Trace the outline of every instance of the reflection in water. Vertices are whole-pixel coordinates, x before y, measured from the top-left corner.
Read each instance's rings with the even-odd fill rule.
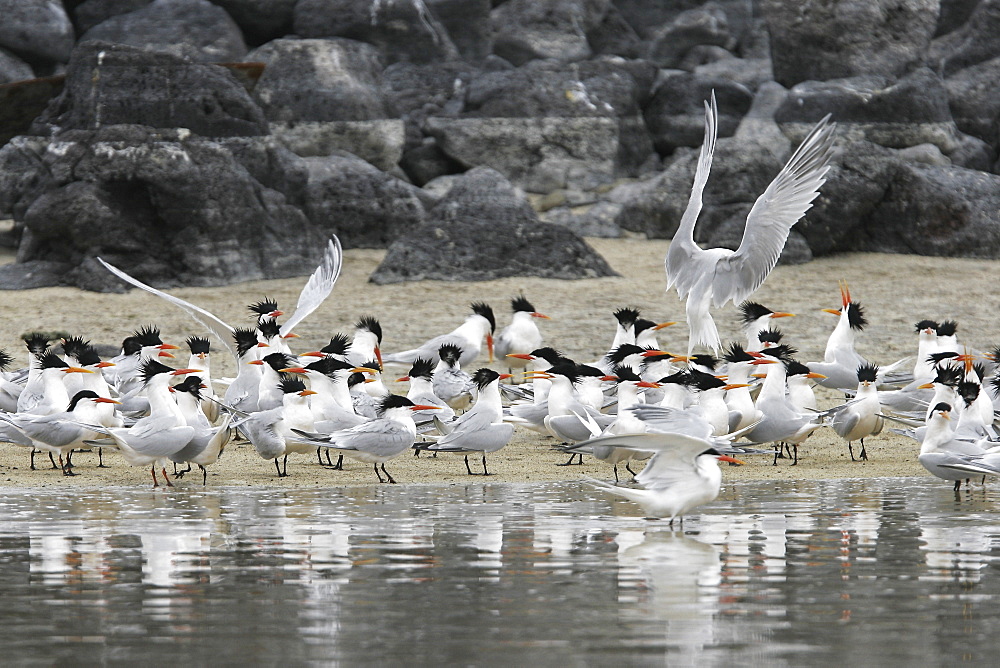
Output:
[[[678,533],[634,515],[636,509],[575,484],[362,488],[306,491],[225,489],[157,492],[141,489],[85,492],[11,491],[0,502],[0,643],[20,662],[160,662],[183,663],[372,662],[509,664],[520,659],[562,665],[569,663],[781,664],[989,661],[1000,618],[998,578],[989,577],[1000,551],[1000,530],[993,490],[954,494],[922,479],[909,481],[851,481],[744,484],[729,490]]]

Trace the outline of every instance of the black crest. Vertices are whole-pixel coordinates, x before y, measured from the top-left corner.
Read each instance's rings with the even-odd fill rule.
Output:
[[[258,328],[262,336],[267,340],[280,335],[280,327],[274,318],[265,318],[258,323]]]
[[[756,302],[750,301],[745,301],[739,305],[742,320],[744,324],[749,324],[760,318],[772,314],[772,310]]]
[[[42,369],[57,368],[67,368],[69,365],[60,357],[55,353],[50,351],[45,353],[38,358]]]
[[[199,376],[193,375],[188,375],[183,381],[172,386],[172,389],[176,392],[185,392],[192,395],[196,399],[201,401],[203,397],[201,389],[202,380]]]
[[[936,412],[948,412],[950,413],[952,409],[951,405],[945,402],[940,402],[934,406],[933,411]],[[922,329],[921,327],[917,329]]]
[[[644,318],[640,318],[634,321],[634,333],[637,335],[646,330],[655,327],[657,323]]]
[[[688,384],[700,391],[704,391],[712,389],[724,387],[726,383],[713,375],[702,372],[696,369],[691,369],[689,372],[690,380]]]
[[[958,383],[964,379],[964,370],[960,368],[951,366],[940,366],[936,368],[936,373],[934,383],[946,385],[953,387],[957,387]]]
[[[572,363],[567,363],[563,362],[552,367],[549,371],[549,373],[563,376],[569,379],[571,383],[575,384],[578,382],[579,378],[576,365]]]
[[[324,375],[329,376],[339,371],[344,371],[355,367],[343,360],[332,357],[322,357],[304,367],[308,370],[316,371]]]
[[[347,351],[350,346],[350,339],[346,334],[338,333],[332,337],[327,345],[320,349],[320,351],[327,355],[331,355],[342,356],[346,355]]]
[[[380,402],[376,410],[378,415],[382,416],[388,409],[399,408],[414,406],[413,402],[404,396],[400,395],[388,394]]]
[[[810,373],[811,371],[806,365],[794,360],[787,362],[786,365],[786,372],[788,376],[803,375]]]
[[[247,308],[253,315],[258,317],[263,315],[267,315],[279,309],[276,300],[265,296],[261,301],[250,304]]]
[[[625,366],[614,367],[613,374],[618,378],[619,382],[626,381],[639,382],[641,379],[631,367]]]
[[[487,304],[483,302],[472,302],[471,307],[472,311],[476,314],[486,318],[490,325],[490,329],[491,333],[495,331],[496,326],[496,322],[492,308]]]
[[[646,351],[645,349],[633,344],[622,344],[607,354],[606,359],[610,362],[612,366],[620,364],[628,357],[635,354],[640,354]]]
[[[657,381],[660,384],[673,384],[685,386],[691,386],[694,382],[691,374],[687,371],[682,370],[668,376],[666,376]]]
[[[49,339],[44,334],[35,332],[24,335],[23,339],[29,352],[38,357],[45,353],[49,347],[48,344]]]
[[[348,386],[352,388],[358,385],[366,382],[366,375],[360,372],[356,372],[351,374],[348,378]]]
[[[0,350],[0,370],[6,370],[9,365],[13,363],[14,358],[4,350]]]
[[[550,365],[555,365],[561,362],[569,362],[570,360],[558,350],[551,347],[544,347],[531,351],[530,355],[546,360]]]
[[[90,346],[90,342],[78,336],[73,336],[63,339],[62,346],[64,353],[68,356],[78,359],[81,351]]]
[[[291,356],[281,352],[273,352],[262,358],[262,361],[273,369],[274,371],[279,372],[285,368],[297,366],[297,360]]]
[[[142,327],[134,332],[133,335],[139,342],[142,347],[154,346],[162,344],[159,328],[154,325],[148,325]]]
[[[210,343],[208,338],[193,336],[187,339],[186,342],[192,354],[206,354],[210,352]]]
[[[521,294],[511,300],[511,307],[513,312],[535,312],[536,310],[523,294]]]
[[[915,324],[915,331],[919,332],[925,329],[932,329],[936,331],[939,325],[936,321],[928,320],[921,320]]]
[[[233,331],[233,336],[237,349],[238,355],[242,356],[253,348],[258,346],[258,336],[255,329],[247,328],[235,328]]]
[[[417,358],[413,363],[408,374],[410,378],[432,378],[435,365],[431,360],[421,358]]]
[[[438,352],[440,359],[453,366],[457,366],[461,357],[462,352],[460,346],[453,344],[444,344],[439,348]]]
[[[360,317],[356,324],[356,328],[372,332],[376,337],[379,344],[381,344],[383,334],[381,326],[377,318],[370,315],[365,315]]]
[[[691,363],[699,365],[707,368],[713,370],[718,366],[719,361],[720,360],[709,354],[700,354],[692,356]]]
[[[947,320],[940,323],[936,329],[938,336],[952,336],[956,334],[958,326],[957,321],[951,320]]]
[[[128,336],[122,340],[122,353],[125,355],[135,355],[141,352],[142,345],[136,336]]]
[[[755,358],[747,353],[743,345],[737,342],[732,342],[723,352],[723,359],[730,363],[748,362],[754,360]]]
[[[297,393],[306,390],[306,386],[303,380],[296,377],[286,376],[280,380],[278,386],[284,394]]]
[[[956,390],[967,406],[973,404],[978,398],[980,393],[981,387],[979,383],[966,381],[962,381],[957,384]]]
[[[476,384],[480,391],[484,390],[487,386],[498,378],[500,374],[495,371],[484,367],[476,370],[472,376],[472,380]]]
[[[790,363],[798,352],[798,350],[793,347],[786,344],[783,344],[762,350],[761,353],[779,360],[786,364]]]
[[[577,373],[580,378],[585,377],[602,377],[606,374],[601,370],[593,366],[582,364],[577,364],[576,367]]]
[[[778,328],[767,328],[769,329],[761,330],[758,334],[758,340],[763,344],[771,344],[776,345],[780,343],[783,337],[783,333]]]
[[[873,363],[860,364],[857,370],[857,377],[859,382],[876,382],[879,369],[878,365]]]
[[[155,359],[150,359],[143,362],[139,369],[139,374],[142,378],[144,384],[148,384],[153,378],[160,374],[172,372],[174,369],[162,363]]]
[[[633,325],[640,316],[640,312],[637,308],[631,307],[621,307],[612,313],[622,327],[627,329],[631,325]]]
[[[863,330],[868,323],[868,322],[864,315],[864,310],[860,303],[855,301],[852,301],[847,305],[849,326],[853,329],[859,331]]]
[[[101,360],[99,355],[94,347],[90,345],[87,345],[79,350],[75,357],[82,367],[97,365]]]
[[[67,411],[72,412],[80,402],[85,399],[96,399],[100,396],[95,392],[91,390],[81,390],[73,396],[67,408]]]

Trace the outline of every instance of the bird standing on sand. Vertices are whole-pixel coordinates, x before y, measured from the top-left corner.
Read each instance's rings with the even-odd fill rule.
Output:
[[[495,353],[498,359],[505,361],[509,370],[526,368],[528,361],[522,357],[512,357],[512,355],[523,355],[541,347],[542,343],[542,336],[536,324],[536,319],[550,319],[536,310],[523,294],[511,300],[513,314],[511,323],[502,329],[496,338],[495,347]]]
[[[488,349],[489,361],[492,362],[493,354],[493,335],[496,325],[495,317],[490,306],[482,302],[475,302],[470,305],[473,313],[466,317],[465,322],[450,333],[434,337],[417,348],[383,356],[384,364],[411,365],[417,358],[436,359],[440,348],[447,344],[456,346],[460,349],[459,366],[464,368],[478,358],[484,338]]]
[[[748,216],[741,244],[736,251],[723,248],[702,249],[694,242],[694,230],[702,205],[702,196],[710,171],[716,144],[718,114],[714,94],[706,106],[705,138],[701,149],[689,202],[666,254],[667,288],[675,287],[681,299],[685,299],[689,331],[689,355],[695,346],[704,345],[718,352],[722,345],[709,309],[722,307],[728,300],[738,303],[747,299],[764,281],[777,262],[791,228],[808,210],[824,182],[832,152],[834,126],[826,117],[813,128],[777,176],[754,204]]]

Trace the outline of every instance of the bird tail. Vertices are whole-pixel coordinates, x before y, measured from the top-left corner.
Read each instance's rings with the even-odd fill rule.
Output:
[[[413,349],[411,350],[403,351],[382,356],[382,364],[403,365],[412,365],[416,358],[419,349]]]
[[[717,356],[721,348],[721,340],[715,323],[711,315],[706,312],[702,316],[695,319],[688,317],[689,333],[688,355],[690,356],[696,347],[703,346],[711,348]]]
[[[586,476],[584,476],[583,480],[594,487],[637,503],[641,503],[646,500],[648,494],[648,490],[625,487],[620,487],[611,483]]]

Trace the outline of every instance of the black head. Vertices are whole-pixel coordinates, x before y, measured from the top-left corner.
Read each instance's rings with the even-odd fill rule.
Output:
[[[555,365],[547,372],[549,373],[566,377],[572,384],[577,384],[579,377],[577,370],[577,364],[562,362]]]
[[[483,302],[473,302],[470,306],[474,313],[483,317],[490,323],[490,333],[494,332],[496,327],[496,322],[492,308],[487,304]]]
[[[941,351],[943,352],[933,353],[927,356],[927,362],[932,365],[938,365],[944,362],[953,360],[960,355],[955,351]]]
[[[972,369],[976,374],[980,381],[984,380],[987,374],[987,370],[984,364],[978,362],[973,365]]]
[[[631,307],[621,307],[612,313],[622,327],[626,329],[630,326],[632,326],[640,316],[640,312],[637,308]]]
[[[958,325],[957,321],[951,320],[947,320],[940,323],[936,329],[937,335],[940,336],[953,336],[956,334]]]
[[[692,364],[699,365],[714,371],[720,360],[709,354],[699,354],[692,356],[691,361]]]
[[[171,372],[175,370],[155,359],[150,359],[143,362],[139,369],[139,374],[142,379],[144,384],[148,384],[152,379],[161,374]]]
[[[280,336],[280,327],[275,318],[263,318],[258,324],[258,329],[265,340]]]
[[[966,381],[963,380],[958,383],[956,390],[968,407],[978,399],[980,393],[981,387],[979,383]]]
[[[667,384],[672,384],[686,386],[691,386],[694,382],[690,372],[681,370],[668,376],[666,376],[657,381],[660,385]]]
[[[857,377],[859,382],[876,382],[879,370],[879,365],[872,363],[860,364],[857,370]]]
[[[14,358],[5,351],[0,349],[0,370],[6,370],[9,365],[13,363]]]
[[[72,412],[83,399],[96,399],[100,396],[95,392],[91,390],[81,390],[73,396],[67,408],[67,411]]]
[[[452,366],[457,366],[461,357],[462,351],[458,345],[452,344],[444,344],[439,348],[438,353],[441,360]]]
[[[657,323],[655,323],[647,319],[642,318],[638,318],[634,323],[634,333],[637,335],[646,330],[655,327]]]
[[[356,372],[351,374],[348,378],[348,385],[350,389],[358,385],[362,384],[366,382],[366,378],[364,374],[360,372]]]
[[[207,338],[203,337],[192,336],[187,339],[186,342],[192,354],[208,354],[210,351],[210,343]]]
[[[936,321],[928,320],[921,320],[915,324],[915,331],[920,332],[926,329],[931,329],[936,331],[939,325]]]
[[[414,403],[404,396],[400,395],[389,394],[384,397],[377,406],[376,411],[379,416],[384,415],[387,410],[396,408],[412,407]]]
[[[690,378],[689,385],[694,388],[700,391],[704,391],[712,389],[724,387],[726,383],[713,375],[702,372],[696,369],[691,369],[689,372]]]
[[[408,374],[410,378],[421,378],[432,379],[435,364],[430,360],[422,358],[417,358],[411,367]]]
[[[65,354],[75,359],[79,359],[79,355],[81,351],[90,345],[90,342],[78,336],[63,338],[62,347]]]
[[[67,368],[69,365],[60,357],[56,353],[49,351],[38,357],[41,369],[60,368]]]
[[[290,367],[297,366],[297,360],[291,356],[281,352],[273,352],[262,358],[262,361],[269,366],[276,372],[281,372],[282,369]]]
[[[936,371],[935,378],[933,382],[937,384],[947,385],[955,388],[964,378],[964,370],[958,367],[950,366],[937,366]]]
[[[122,340],[122,353],[125,355],[135,355],[141,352],[142,345],[138,338],[134,336],[128,336]]]
[[[747,353],[743,345],[737,342],[732,342],[723,352],[723,359],[730,363],[750,362],[754,360],[755,358]]]
[[[237,349],[238,355],[243,355],[253,348],[257,347],[259,342],[257,333],[255,329],[247,328],[235,328],[233,331],[233,336]]]
[[[354,368],[354,366],[343,360],[333,357],[328,356],[316,360],[305,367],[307,370],[319,372],[327,376],[331,376],[340,371],[345,371]]]
[[[201,385],[203,381],[199,376],[193,375],[187,375],[183,381],[172,386],[172,389],[176,392],[185,392],[191,395],[200,402],[203,398]]]
[[[597,368],[589,365],[581,364],[577,364],[576,369],[578,377],[582,378],[585,377],[602,377],[606,375],[604,372]]]
[[[303,380],[296,377],[286,376],[279,381],[278,386],[284,394],[298,393],[306,390],[306,386]]]
[[[369,315],[365,315],[360,317],[355,326],[357,329],[369,331],[375,335],[378,343],[381,344],[383,334],[381,326],[378,320],[373,316]]]
[[[265,296],[262,300],[251,304],[247,307],[253,317],[258,317],[266,315],[278,310],[278,306],[276,300]]]
[[[614,366],[622,363],[627,358],[632,355],[644,353],[645,349],[633,344],[622,344],[607,354],[606,359]]]
[[[563,355],[560,351],[551,347],[543,347],[530,352],[531,355],[545,360],[551,365],[555,365],[561,362],[571,362],[571,360]]]
[[[132,334],[139,342],[142,347],[155,346],[160,345],[163,343],[160,336],[160,331],[154,324],[141,327]]]
[[[347,351],[350,346],[350,339],[346,334],[338,333],[332,337],[327,345],[320,349],[320,351],[327,355],[331,355],[342,356],[346,355]]]
[[[536,310],[523,294],[521,294],[511,300],[511,307],[513,312],[535,312]]]
[[[804,375],[811,372],[807,366],[797,361],[793,360],[786,363],[786,372],[788,376]]]
[[[862,331],[868,323],[868,322],[864,315],[864,310],[860,303],[855,301],[850,301],[847,307],[848,311],[848,320],[850,328],[858,331]]]
[[[739,307],[743,323],[747,325],[762,317],[772,314],[772,310],[756,302],[750,301],[744,301]]]
[[[783,333],[777,328],[769,328],[761,331],[758,334],[758,340],[763,344],[767,344],[772,346],[777,345],[780,343],[783,337]]]
[[[46,352],[48,348],[48,337],[41,333],[33,332],[24,336],[23,339],[29,352],[37,357],[40,356]]]
[[[81,366],[92,366],[101,362],[101,359],[94,346],[88,345],[79,350],[75,356],[76,360],[80,363]]]
[[[381,372],[381,367],[377,359],[372,359],[361,365],[366,368],[373,369]]]
[[[626,381],[639,382],[641,379],[635,371],[631,367],[625,366],[614,367],[613,375],[616,376],[619,382]]]
[[[782,344],[760,351],[764,354],[768,356],[781,361],[786,364],[793,361],[795,355],[798,354],[798,350],[793,347],[786,344]]]
[[[480,391],[484,390],[487,386],[498,378],[499,378],[500,374],[488,368],[479,368],[472,376],[472,381],[476,384]]]
[[[940,412],[946,412],[950,413],[952,410],[952,406],[945,402],[940,402],[934,406],[933,410],[935,413]],[[917,329],[922,329],[921,327]]]

